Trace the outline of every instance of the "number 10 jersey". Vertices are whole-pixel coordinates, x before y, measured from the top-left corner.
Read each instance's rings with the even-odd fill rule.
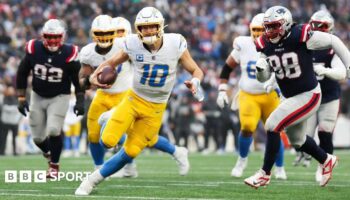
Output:
[[[177,65],[179,60],[183,53],[187,48],[187,43],[183,36],[179,34],[168,33],[163,35],[163,44],[157,52],[150,52],[143,44],[136,34],[127,36],[121,47],[129,56],[134,73],[132,89],[137,95],[150,102],[157,103],[166,103],[174,86],[176,79]]]

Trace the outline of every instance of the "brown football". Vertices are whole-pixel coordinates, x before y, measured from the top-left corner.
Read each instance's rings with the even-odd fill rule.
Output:
[[[97,79],[99,83],[104,84],[110,85],[114,83],[117,77],[117,71],[114,67],[108,66],[107,66],[98,74]]]

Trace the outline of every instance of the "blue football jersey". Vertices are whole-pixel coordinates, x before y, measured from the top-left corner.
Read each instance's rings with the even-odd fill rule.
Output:
[[[275,72],[276,79],[280,89],[284,97],[288,98],[313,89],[317,86],[318,83],[313,68],[312,50],[307,49],[306,42],[312,33],[308,24],[302,25],[293,25],[290,31],[285,38],[281,39],[281,41],[276,44],[270,42],[265,35],[258,38],[255,42],[258,51],[262,52],[267,56],[267,60],[271,68],[271,71]]]
[[[322,98],[321,103],[327,103],[333,100],[339,99],[341,90],[339,82],[324,76],[317,76],[317,78],[320,84],[322,93]],[[335,55],[333,50],[331,49],[325,49],[327,50],[323,50],[313,51],[313,62],[318,64],[322,64],[327,68],[331,68],[331,62],[334,56]]]

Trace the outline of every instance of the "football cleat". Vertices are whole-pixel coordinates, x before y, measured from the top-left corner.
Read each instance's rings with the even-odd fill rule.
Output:
[[[59,164],[54,164],[56,163],[49,162],[49,167],[46,174],[46,178],[57,178],[59,170]]]
[[[274,173],[275,178],[281,180],[287,180],[287,177],[284,167],[276,167]]]
[[[90,194],[95,186],[99,183],[104,180],[104,177],[101,175],[99,170],[95,170],[92,174],[85,178],[77,189],[76,188],[75,195],[80,196],[86,196]]]
[[[302,152],[298,151],[296,155],[296,157],[294,161],[293,162],[293,166],[299,166],[302,162],[304,159],[304,154]]]
[[[309,167],[311,164],[312,156],[308,154],[304,153],[304,160],[302,165],[304,166],[302,167]]]
[[[236,163],[234,168],[232,169],[231,174],[232,177],[241,177],[245,168],[246,168],[248,161],[248,159],[247,158],[243,158],[239,156]]]
[[[315,175],[315,178],[316,182],[320,182],[322,178],[322,166],[320,165],[318,165]]]
[[[189,161],[188,158],[188,150],[184,147],[177,147],[176,145],[175,149],[175,153],[174,151],[173,157],[177,163],[178,164],[179,172],[180,175],[183,176],[187,175],[189,171],[190,167]]]
[[[254,174],[254,175],[249,177],[244,180],[245,184],[246,184],[256,189],[262,186],[266,186],[270,183],[270,179],[271,175],[267,175],[265,171],[261,169]]]
[[[327,153],[327,158],[325,162],[321,165],[322,171],[322,177],[320,182],[320,186],[322,187],[326,186],[329,181],[332,177],[332,172],[334,167],[337,165],[338,161],[338,157],[334,155],[328,154]]]
[[[129,163],[124,166],[123,171],[123,177],[128,178],[134,178],[138,177],[138,172],[136,167],[136,163],[134,162],[130,163]]]

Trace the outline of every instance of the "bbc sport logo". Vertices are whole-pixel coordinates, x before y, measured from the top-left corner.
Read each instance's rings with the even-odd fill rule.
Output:
[[[45,183],[49,181],[66,181],[70,182],[75,181],[82,181],[86,178],[92,173],[90,172],[58,172],[58,173],[57,177],[51,179],[47,179],[46,176],[46,171],[44,170],[33,170],[35,171],[29,170],[5,170],[5,183]]]

